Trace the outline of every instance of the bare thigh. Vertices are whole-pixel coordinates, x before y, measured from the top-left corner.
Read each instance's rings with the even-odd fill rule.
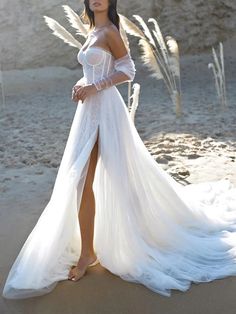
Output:
[[[85,193],[87,189],[91,189],[92,187],[93,182],[96,168],[98,156],[98,147],[99,131],[98,134],[97,139],[91,152],[89,165],[85,182],[85,188],[84,186]]]

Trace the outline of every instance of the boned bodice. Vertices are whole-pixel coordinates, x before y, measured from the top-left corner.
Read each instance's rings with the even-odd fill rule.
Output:
[[[104,49],[100,47],[91,46],[84,50],[80,49],[77,56],[78,61],[83,67],[83,69],[84,77],[87,82],[87,83],[91,84],[104,77],[106,77],[113,73],[115,70],[114,65],[114,61],[115,61],[114,57],[111,53]]]

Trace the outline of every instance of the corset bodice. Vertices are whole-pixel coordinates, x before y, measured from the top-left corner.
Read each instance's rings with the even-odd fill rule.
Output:
[[[91,46],[83,50],[81,48],[77,56],[78,62],[83,66],[83,70],[84,76],[88,84],[89,83],[93,83],[99,79],[106,77],[112,73],[114,72],[114,57],[111,53],[104,49],[100,47]]]

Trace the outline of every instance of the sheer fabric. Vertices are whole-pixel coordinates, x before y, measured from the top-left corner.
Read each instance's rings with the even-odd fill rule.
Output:
[[[90,155],[99,131],[98,159],[93,186],[96,206],[94,232],[94,248],[101,265],[125,280],[142,284],[148,288],[164,296],[171,296],[171,288],[183,291],[188,290],[192,282],[205,282],[236,274],[236,188],[227,180],[182,186],[178,183],[159,166],[150,154],[141,139],[130,116],[123,99],[116,86],[111,86],[94,95],[87,97],[83,103],[79,101],[50,200],[11,267],[3,291],[3,296],[7,298],[20,299],[49,293],[59,281],[67,280],[70,267],[78,261],[81,249],[81,240],[78,213]],[[80,50],[78,60],[83,66],[84,75],[83,79],[85,83],[91,83],[113,74],[116,69],[128,71],[124,64],[118,64],[115,70],[115,60],[109,52],[97,47],[91,47],[85,51]]]
[[[102,90],[102,89],[111,87],[113,85],[117,85],[124,82],[131,81],[134,79],[136,70],[135,65],[130,55],[127,53],[126,55],[122,57],[117,59],[114,61],[114,65],[115,73],[108,76],[100,79],[94,83],[95,86],[98,91]],[[124,78],[124,73],[126,78],[125,80]]]
[[[136,70],[134,62],[132,59],[130,54],[128,52],[126,55],[122,57],[115,60],[114,63],[114,67],[116,71],[120,71],[126,74],[129,78],[127,81],[133,81],[135,76]]]

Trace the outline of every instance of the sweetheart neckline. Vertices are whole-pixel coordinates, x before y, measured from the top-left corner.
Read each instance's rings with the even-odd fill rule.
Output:
[[[82,52],[86,53],[87,50],[93,48],[94,49],[98,49],[103,51],[110,55],[110,56],[114,58],[115,57],[111,54],[113,53],[111,53],[107,50],[101,47],[95,46],[89,46],[91,47],[87,47],[87,48],[83,50],[81,47]]]

